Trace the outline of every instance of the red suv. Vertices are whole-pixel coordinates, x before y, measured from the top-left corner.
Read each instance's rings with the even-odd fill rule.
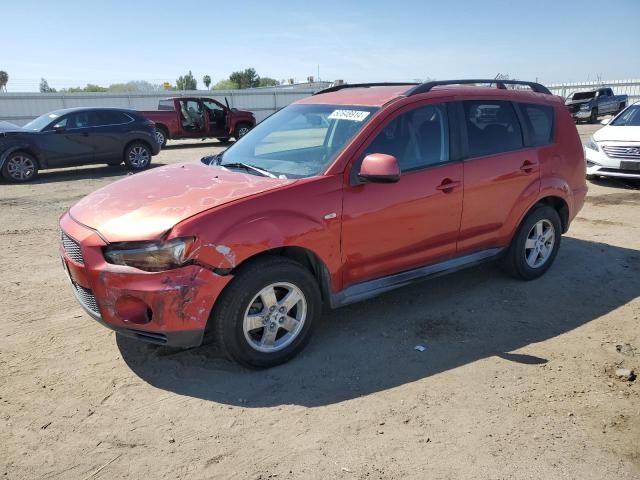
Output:
[[[167,166],[122,179],[84,198],[61,217],[61,254],[77,299],[92,317],[121,334],[154,343],[186,347],[200,345],[206,330],[212,330],[219,344],[230,357],[248,366],[267,367],[286,361],[303,348],[325,305],[334,308],[369,298],[404,285],[495,258],[509,273],[526,280],[536,279],[550,268],[558,252],[562,235],[584,203],[586,190],[583,150],[575,126],[563,101],[535,82],[500,81],[495,88],[459,84],[491,84],[491,80],[458,80],[411,84],[368,84],[333,87],[297,102],[268,118],[222,154],[198,162]]]

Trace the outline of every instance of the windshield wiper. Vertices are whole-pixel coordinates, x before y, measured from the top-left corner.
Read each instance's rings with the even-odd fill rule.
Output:
[[[262,176],[273,178],[279,178],[275,174],[252,165],[240,162],[235,162],[233,163],[220,163],[217,165],[224,167],[238,168],[242,168],[248,171],[253,171],[258,173]]]

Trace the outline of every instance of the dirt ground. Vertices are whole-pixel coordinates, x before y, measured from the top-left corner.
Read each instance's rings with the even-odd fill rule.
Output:
[[[640,183],[602,180],[591,184],[587,203],[565,238],[555,264],[545,277],[529,283],[512,280],[490,264],[392,292],[376,299],[325,314],[309,347],[290,363],[267,371],[248,371],[221,358],[214,345],[183,351],[152,347],[116,336],[86,316],[73,297],[57,256],[57,218],[82,196],[125,175],[122,169],[102,166],[43,173],[36,183],[25,185],[0,184],[1,295],[0,324],[0,479],[109,479],[120,478],[179,479],[335,479],[640,479],[640,382],[616,379],[616,368],[640,369]],[[220,148],[213,141],[172,143],[153,161],[163,164],[197,159]],[[592,126],[579,126],[584,138],[596,129]],[[425,345],[425,352],[414,351],[415,345]]]

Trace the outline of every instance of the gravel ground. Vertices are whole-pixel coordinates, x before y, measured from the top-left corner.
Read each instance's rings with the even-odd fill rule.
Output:
[[[245,479],[343,478],[348,479],[567,479],[640,478],[640,382],[617,378],[616,368],[640,369],[640,184],[621,181],[592,182],[585,207],[565,237],[554,267],[542,279],[527,283],[511,279],[489,264],[387,294],[375,299],[325,314],[308,349],[290,363],[267,371],[248,371],[223,359],[213,344],[186,352],[152,347],[121,338],[89,319],[74,301],[57,255],[57,218],[82,196],[125,175],[122,169],[101,166],[42,173],[36,184],[0,186],[0,227],[2,276],[0,280],[0,415],[3,434],[0,444],[0,477],[10,479],[188,478]],[[220,150],[217,142],[172,142],[154,161],[155,165],[194,160]],[[598,127],[581,125],[579,129],[585,139]],[[417,344],[427,346],[423,353],[413,349]]]

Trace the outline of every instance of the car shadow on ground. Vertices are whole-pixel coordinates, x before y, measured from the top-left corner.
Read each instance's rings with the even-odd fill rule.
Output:
[[[214,344],[181,351],[149,346],[128,338],[117,336],[117,344],[126,363],[143,380],[156,387],[183,395],[249,408],[293,404],[311,407],[336,403],[392,388],[493,356],[534,367],[548,360],[537,354],[536,344],[573,330],[610,312],[640,296],[640,251],[565,237],[554,267],[544,277],[532,282],[517,281],[502,274],[494,264],[489,264],[394,291],[372,300],[326,313],[317,326],[313,340],[302,353],[288,363],[268,370],[256,371],[245,369],[223,358]],[[421,344],[427,349],[420,353],[413,348]],[[527,346],[527,352],[513,352]]]
[[[223,143],[216,141],[205,142],[205,141],[200,142],[196,143],[182,143],[168,144],[163,147],[162,150],[176,150],[187,149],[208,147],[212,147],[227,148],[235,143],[232,139],[231,141]]]
[[[37,177],[33,180],[24,184],[27,185],[75,181],[81,180],[96,179],[96,180],[105,178],[126,176],[131,173],[124,165],[114,166],[101,165],[99,166],[83,168],[77,167],[65,169],[53,170],[47,170],[39,172]],[[147,169],[163,166],[166,164],[160,163],[152,163]]]

